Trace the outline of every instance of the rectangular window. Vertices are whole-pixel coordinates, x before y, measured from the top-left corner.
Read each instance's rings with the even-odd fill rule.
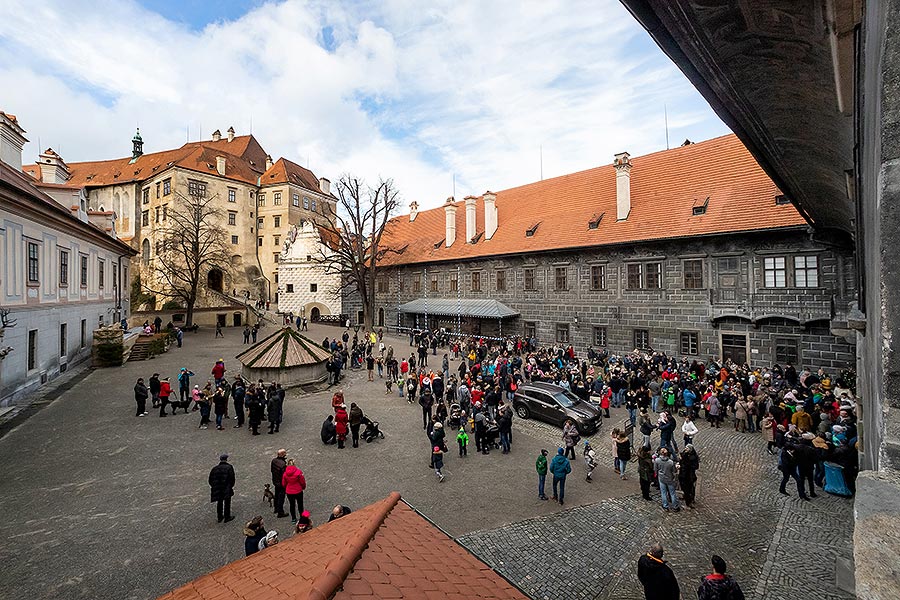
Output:
[[[389,282],[387,277],[382,277],[377,280],[377,291],[380,293],[387,293],[389,290]]]
[[[636,349],[643,350],[650,349],[650,338],[648,330],[639,329],[635,329],[633,333],[634,348]]]
[[[303,199],[303,208],[308,210],[310,206],[309,202],[309,198],[304,196]]]
[[[86,319],[82,319],[80,326],[80,348],[84,348],[86,345]]]
[[[645,265],[646,272],[645,279],[646,289],[661,289],[661,283],[662,279],[661,275],[662,267],[662,263],[649,263]]]
[[[500,270],[496,272],[496,287],[497,291],[506,291],[506,270]]]
[[[257,229],[261,231],[264,227],[264,217],[259,217],[257,220]]]
[[[289,293],[293,293],[294,291],[294,285],[292,284],[286,284],[286,292]]]
[[[531,339],[536,337],[536,323],[527,321],[524,323],[524,327],[523,331],[524,337]]]
[[[273,260],[276,264],[277,263],[280,261],[280,253],[273,253]]]
[[[531,291],[535,290],[535,276],[534,269],[526,268],[524,271],[524,289],[527,291]]]
[[[86,287],[88,283],[88,256],[84,255],[80,255],[80,284],[82,287]]]
[[[567,290],[567,267],[555,267],[555,289],[558,291],[563,291]]]
[[[317,292],[317,283],[311,283],[310,286],[310,292],[313,293]]]
[[[201,181],[195,180],[188,180],[188,191],[190,196],[197,198],[205,198],[207,191],[207,187],[206,183]]]
[[[28,282],[34,284],[39,282],[39,247],[38,243],[32,242],[27,242],[27,272]]]
[[[157,206],[156,208],[155,206],[155,223],[160,223],[161,215],[161,207]]]
[[[101,258],[98,262],[98,285],[100,289],[103,289],[105,284],[105,261]]]
[[[149,204],[150,200],[150,188],[146,188],[142,190],[142,204]]]
[[[683,261],[684,276],[683,279],[683,287],[686,289],[703,289],[703,263],[702,259],[692,259]]]
[[[162,220],[164,223],[167,219],[168,211],[168,205],[163,205],[162,208]]]
[[[282,203],[282,193],[280,192],[274,192],[273,195],[273,205],[281,205]]]
[[[59,256],[59,286],[68,286],[69,264],[69,251],[60,251]]]
[[[232,203],[236,202],[236,189],[234,188],[228,188],[227,193],[227,201]]]
[[[794,259],[795,285],[797,287],[811,288],[819,286],[819,280],[817,256],[796,256]]]
[[[438,277],[436,276],[432,276],[431,281],[430,288],[432,292],[438,292],[439,290],[439,286]]]
[[[59,352],[60,357],[67,356],[67,324],[63,323],[64,324],[60,324],[59,343],[60,341]]]
[[[421,276],[418,274],[414,274],[412,281],[412,290],[414,294],[420,292],[421,283],[420,280]]]
[[[724,257],[718,259],[718,271],[721,273],[735,273],[739,272],[740,264],[739,257],[735,256],[736,257]]]
[[[281,217],[279,216],[274,216],[274,226],[275,228],[279,228],[281,225]]]
[[[236,235],[232,235],[231,238],[231,243],[235,245],[237,245],[239,242],[239,237]]]
[[[146,226],[145,227],[149,225],[149,210],[145,210],[143,211],[142,212],[142,217],[141,222],[142,226]]]
[[[311,201],[311,209],[312,211],[316,211],[317,209],[317,201],[314,197]]]
[[[171,192],[171,179],[167,178],[167,179],[163,180],[163,195],[166,196],[170,194]]]
[[[476,292],[481,292],[481,272],[473,272],[471,275],[471,291]]]
[[[680,350],[682,355],[689,356],[695,356],[699,355],[699,335],[694,332],[680,332]]]
[[[556,323],[556,342],[565,344],[569,343],[569,324],[565,323]]]
[[[273,236],[273,245],[279,246],[280,244],[280,236],[276,235],[277,236]]]
[[[232,211],[228,211],[228,225],[232,226],[236,225],[236,220],[237,212]]]
[[[157,199],[160,198],[160,192],[161,186],[160,182],[156,182],[155,186],[156,196]]]
[[[296,207],[300,207],[300,196],[297,194],[293,194],[292,197],[292,206]]]
[[[785,257],[769,257],[764,259],[764,286],[768,288],[782,288],[786,287],[786,278]]]
[[[643,288],[643,265],[639,263],[630,263],[626,265],[626,288],[630,290],[635,290]]]
[[[113,279],[112,283],[113,285],[112,286],[114,290],[118,289],[119,285],[118,276],[118,265],[114,264],[113,263],[112,279]]]
[[[257,205],[258,207],[262,207],[266,205],[266,197],[265,193],[261,192],[257,194]]]
[[[591,290],[602,290],[606,288],[605,275],[605,265],[595,265],[591,267]]]
[[[27,360],[27,370],[34,370],[37,365],[36,360],[37,352],[38,330],[28,330],[28,337]]]
[[[258,247],[262,247],[263,245],[263,239],[264,238],[260,237],[258,239]]]
[[[800,363],[799,350],[799,343],[797,339],[793,338],[775,338],[775,362],[782,366],[787,364],[796,365]]]
[[[593,343],[594,345],[602,348],[607,346],[607,331],[606,327],[599,327],[595,326],[593,329]]]

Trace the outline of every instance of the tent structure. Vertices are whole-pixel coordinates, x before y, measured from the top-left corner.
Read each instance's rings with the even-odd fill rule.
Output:
[[[278,382],[285,388],[312,383],[325,379],[327,375],[326,364],[330,357],[330,353],[319,345],[286,326],[272,334],[238,355],[236,359],[242,363],[241,375],[250,381]]]

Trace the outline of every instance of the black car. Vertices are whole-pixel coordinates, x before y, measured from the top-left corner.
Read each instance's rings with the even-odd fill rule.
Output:
[[[513,405],[517,415],[524,419],[533,418],[559,426],[563,426],[566,420],[571,418],[576,425],[580,435],[591,435],[599,429],[602,422],[602,416],[599,408],[583,401],[569,391],[554,384],[537,382],[521,385],[515,393]]]

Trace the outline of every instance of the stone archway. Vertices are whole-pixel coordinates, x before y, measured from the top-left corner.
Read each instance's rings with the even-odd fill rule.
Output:
[[[321,315],[319,307],[313,306],[310,312],[310,320],[313,322],[317,322],[319,319]]]
[[[224,273],[219,269],[215,268],[208,271],[207,282],[207,287],[212,290],[220,292],[224,292]]]

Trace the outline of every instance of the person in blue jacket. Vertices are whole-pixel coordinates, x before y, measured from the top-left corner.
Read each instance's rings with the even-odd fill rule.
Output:
[[[549,470],[553,477],[553,499],[557,501],[560,505],[564,505],[565,485],[566,477],[571,471],[571,466],[569,461],[564,454],[565,450],[560,446],[557,454],[550,463]]]

